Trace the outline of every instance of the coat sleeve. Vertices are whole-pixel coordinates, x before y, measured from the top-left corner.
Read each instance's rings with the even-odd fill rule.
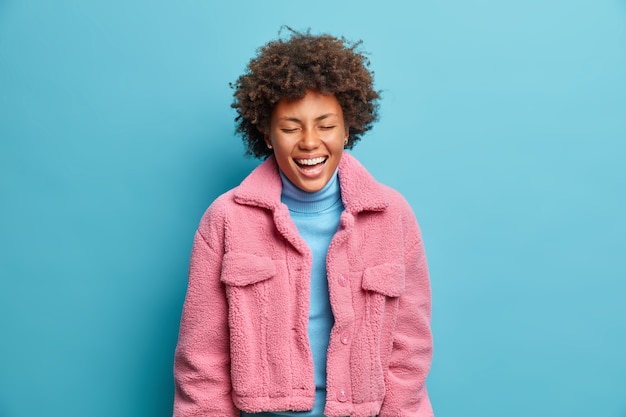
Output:
[[[223,417],[239,417],[239,412],[232,402],[231,392],[229,335],[225,289],[220,279],[223,250],[223,239],[217,230],[212,231],[209,225],[203,233],[203,223],[209,215],[208,211],[195,237],[190,262],[187,292],[183,308],[178,341],[175,353],[174,370],[175,388],[174,417],[210,416]]]
[[[406,277],[405,292],[400,296],[397,319],[388,371],[386,375],[386,395],[379,416],[384,417],[432,417],[433,413],[429,400],[425,382],[432,361],[432,337],[430,325],[431,315],[431,294],[428,269],[421,234],[413,213],[411,212],[404,224],[406,234],[405,269]]]

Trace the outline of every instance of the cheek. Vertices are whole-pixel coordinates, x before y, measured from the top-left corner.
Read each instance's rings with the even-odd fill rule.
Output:
[[[274,138],[273,145],[273,151],[277,159],[287,159],[290,157],[291,153],[291,148],[288,144],[283,141],[279,140],[275,140],[278,138]]]
[[[342,135],[336,139],[333,143],[335,149],[342,150],[344,149],[345,142],[347,138],[347,135]]]

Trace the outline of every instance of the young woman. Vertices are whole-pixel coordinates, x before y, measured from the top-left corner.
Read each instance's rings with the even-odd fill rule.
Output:
[[[191,257],[188,286],[175,358],[176,390],[174,408],[175,417],[200,416],[342,416],[365,417],[433,416],[424,381],[431,363],[432,345],[430,326],[431,299],[427,265],[419,228],[410,206],[398,192],[379,183],[344,149],[352,148],[377,118],[378,100],[368,62],[356,44],[328,35],[292,32],[289,36],[267,43],[250,62],[244,74],[233,84],[238,127],[251,155],[265,159],[239,186],[219,197],[204,214],[197,231]]]

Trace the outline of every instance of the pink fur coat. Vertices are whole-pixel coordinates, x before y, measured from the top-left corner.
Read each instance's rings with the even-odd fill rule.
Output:
[[[207,416],[216,417],[236,417],[241,409],[248,411],[306,410],[312,407],[314,400],[313,362],[308,340],[310,252],[291,219],[287,207],[280,202],[281,182],[273,156],[260,165],[237,187],[221,196],[208,208],[197,230],[191,257],[188,286],[175,356],[175,417]],[[327,360],[327,400],[324,411],[327,416],[429,417],[432,413],[425,384],[431,361],[432,345],[430,326],[431,303],[428,270],[419,227],[407,202],[399,193],[376,182],[354,157],[345,152],[339,165],[339,177],[344,207],[339,227],[328,250],[327,265],[330,299],[335,322],[331,334]]]

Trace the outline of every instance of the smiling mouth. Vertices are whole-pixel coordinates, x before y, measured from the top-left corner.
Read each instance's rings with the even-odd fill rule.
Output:
[[[309,175],[315,175],[320,173],[325,165],[328,158],[326,157],[317,157],[315,158],[294,160],[294,161],[302,173]]]
[[[325,157],[318,157],[316,158],[295,160],[296,164],[302,167],[308,167],[317,165],[325,162],[328,159]]]

